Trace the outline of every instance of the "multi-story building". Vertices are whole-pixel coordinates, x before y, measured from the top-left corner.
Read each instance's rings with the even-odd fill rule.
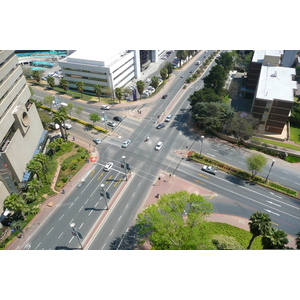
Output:
[[[31,95],[20,65],[18,65],[18,59],[14,52],[9,50],[0,50],[0,213],[3,209],[3,202],[8,195],[17,191],[17,187],[21,187],[28,178],[28,174],[26,171],[26,164],[32,159],[33,155],[41,151],[47,132],[44,130],[35,105],[29,101]]]

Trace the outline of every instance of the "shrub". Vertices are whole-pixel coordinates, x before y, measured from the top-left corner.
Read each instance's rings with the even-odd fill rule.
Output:
[[[62,164],[61,169],[63,171],[64,171],[68,168],[67,164]]]
[[[62,177],[61,180],[64,184],[65,183],[68,181],[68,178],[66,177]],[[57,186],[58,186],[58,185],[57,184]]]
[[[75,163],[71,166],[71,170],[76,170],[78,167],[79,166]]]

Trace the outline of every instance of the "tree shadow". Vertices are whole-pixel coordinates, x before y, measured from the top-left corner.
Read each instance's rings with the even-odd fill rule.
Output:
[[[138,233],[138,229],[137,225],[133,225],[135,226],[131,226],[127,232],[121,236],[116,238],[115,239],[115,240],[110,243],[110,250],[134,250],[136,247],[139,241],[140,237]]]
[[[102,208],[98,209],[93,207],[89,208],[85,208],[84,210],[88,211],[92,210],[97,211],[102,211],[107,210],[105,208],[101,209]]]
[[[236,184],[234,185],[245,186],[245,181],[242,179],[229,174],[228,173],[225,177],[225,179],[226,179],[230,182]]]
[[[53,249],[58,250],[78,250],[81,248],[72,248],[65,246],[57,246]]]
[[[85,103],[90,104],[94,104],[99,102],[95,100],[94,100],[90,100]]]
[[[84,127],[84,131],[90,131],[94,128],[93,127],[89,125],[85,125]]]

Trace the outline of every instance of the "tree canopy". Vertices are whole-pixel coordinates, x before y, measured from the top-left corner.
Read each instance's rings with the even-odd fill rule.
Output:
[[[246,156],[246,161],[248,169],[248,170],[252,172],[252,178],[258,173],[262,171],[263,167],[266,165],[267,161],[266,157],[260,154],[253,154],[247,157]]]
[[[206,230],[204,230],[206,222],[205,217],[209,216],[212,212],[212,204],[206,201],[201,195],[191,194],[185,191],[181,191],[170,194],[163,194],[156,204],[151,205],[144,209],[144,211],[138,215],[137,224],[142,241],[149,241],[153,249],[160,250],[174,250],[203,249],[207,249],[209,242],[208,243],[209,238]]]
[[[222,94],[225,83],[227,77],[227,73],[223,67],[222,65],[216,65],[212,67],[209,74],[204,78],[204,86],[210,88],[212,88],[216,93],[220,95]]]

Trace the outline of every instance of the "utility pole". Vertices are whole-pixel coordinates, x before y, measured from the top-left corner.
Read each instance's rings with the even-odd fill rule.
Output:
[[[125,158],[126,160],[126,156],[122,156],[124,168],[125,170],[126,182],[128,180],[127,173],[127,168]]]
[[[77,237],[79,243],[81,248],[79,249],[82,250],[83,250],[83,247],[80,241],[80,239],[78,235],[78,233],[75,227],[75,223],[71,223],[70,226],[72,229],[72,234]]]
[[[108,195],[105,195],[109,193],[105,191],[104,186],[106,185],[102,184],[100,186],[101,188],[100,195],[103,196],[106,204],[106,210],[108,210],[107,197],[106,196]]]

